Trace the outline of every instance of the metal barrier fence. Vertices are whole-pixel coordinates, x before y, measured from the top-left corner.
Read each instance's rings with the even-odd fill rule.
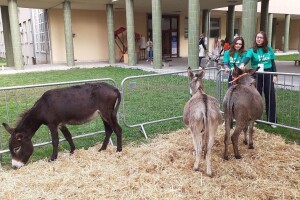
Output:
[[[277,121],[276,124],[268,122],[266,115],[266,106],[264,93],[263,91],[264,112],[261,119],[257,122],[273,125],[290,129],[300,131],[300,74],[291,73],[271,72],[257,72],[255,73],[262,74],[265,76],[270,76],[270,74],[278,75],[278,82],[274,85],[275,89],[276,109],[276,117]],[[218,87],[217,97],[221,104],[221,110],[223,110],[222,106],[222,102],[225,94],[228,88],[227,84],[228,74],[224,73],[224,70],[220,70],[216,80]],[[269,95],[269,90],[265,92]]]
[[[44,92],[50,89],[69,86],[102,81],[103,82],[107,82],[115,86],[116,86],[116,82],[113,79],[107,78],[103,79],[96,79],[76,81],[67,82],[63,82],[43,84],[21,86],[9,87],[4,87],[0,88],[0,113],[3,113],[0,116],[0,122],[5,122],[10,124],[16,121],[21,113],[30,108],[31,108],[38,98],[40,98]],[[100,133],[104,132],[104,128],[101,120],[102,119],[98,118],[93,121],[83,125],[77,126],[68,126],[69,129],[74,139],[79,138],[90,136]],[[32,139],[34,146],[41,146],[51,144],[51,136],[47,127],[42,125]],[[8,152],[8,142],[9,134],[5,132],[2,127],[0,130],[0,160],[2,154]],[[64,138],[60,138],[60,141],[64,141]]]
[[[178,119],[182,117],[183,108],[185,104],[189,99],[190,95],[189,92],[189,80],[187,77],[187,71],[159,74],[154,74],[128,77],[123,80],[121,84],[123,107],[123,115],[122,117],[125,125],[129,127],[140,127],[146,139],[147,135],[144,128],[144,125],[176,119]],[[206,93],[216,97],[216,87],[215,80],[218,73],[217,68],[209,68],[206,70],[205,79],[207,80],[205,84]]]
[[[180,71],[182,72],[126,77],[121,84],[123,98],[123,120],[126,126],[131,127],[140,127],[143,134],[147,139],[147,135],[144,128],[144,125],[181,118],[184,105],[189,99],[189,92],[188,81],[186,71]],[[275,125],[295,130],[300,130],[300,74],[288,73],[258,72],[266,75],[273,74],[278,74],[278,82],[275,86],[277,114],[277,122]],[[228,73],[224,73],[224,70],[216,67],[208,67],[206,71],[204,79],[205,91],[208,94],[217,98],[220,103],[220,110],[223,110],[222,105],[223,99],[228,89]],[[274,124],[267,121],[265,108],[261,119],[257,122],[268,124]],[[156,117],[156,113],[164,113],[158,118]],[[140,96],[144,97],[142,99],[138,98]]]
[[[186,71],[161,74],[154,74],[128,77],[124,79],[121,84],[122,102],[122,108],[119,113],[125,125],[129,127],[140,127],[145,137],[148,138],[143,125],[145,125],[182,118],[183,107],[190,97],[189,90],[189,81]],[[0,121],[10,123],[17,119],[20,113],[30,108],[37,99],[47,90],[68,85],[81,84],[91,82],[102,81],[111,82],[116,86],[114,79],[94,79],[90,80],[34,85],[0,88],[0,113],[6,113],[6,116],[0,116]],[[283,127],[299,131],[300,129],[300,74],[263,72],[264,75],[273,74],[277,74],[279,80],[275,87],[277,107],[277,125]],[[220,109],[222,110],[222,102],[228,88],[228,74],[216,67],[208,67],[204,78],[205,92],[209,95],[216,97],[220,103]],[[104,132],[99,129],[104,130],[100,118],[87,124],[69,128],[74,138],[77,138],[89,136]],[[51,140],[47,127],[41,127],[37,132],[38,137],[33,137],[33,143],[37,146],[51,144]],[[3,138],[8,133],[3,133],[3,129],[0,129],[0,156],[9,150],[2,150],[7,148],[7,137]],[[271,125],[266,119],[266,115],[264,111],[262,119],[257,121]],[[41,138],[48,138],[48,141],[41,140]]]

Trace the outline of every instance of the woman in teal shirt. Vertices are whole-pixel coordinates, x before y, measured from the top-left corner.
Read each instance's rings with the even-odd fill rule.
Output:
[[[224,63],[225,68],[225,72],[227,73],[229,72],[228,82],[228,86],[229,88],[232,84],[229,82],[233,80],[232,79],[231,71],[234,67],[234,64],[236,64],[236,66],[239,66],[246,55],[246,51],[244,49],[244,39],[241,37],[236,37],[233,41],[231,45],[229,50],[225,51],[224,54],[222,62]]]
[[[249,49],[245,58],[242,63],[239,67],[242,68],[251,60],[251,68],[259,68],[258,72],[264,72],[262,71],[273,72],[277,72],[276,67],[274,59],[275,59],[275,55],[273,50],[271,46],[268,46],[268,42],[267,37],[265,32],[261,31],[256,34],[255,41],[253,47]],[[254,76],[256,79],[256,88],[262,96],[262,92],[264,92],[265,101],[266,105],[266,109],[267,119],[269,122],[276,123],[276,104],[274,84],[277,82],[277,75],[260,73],[255,73]],[[274,124],[272,127],[276,127]]]

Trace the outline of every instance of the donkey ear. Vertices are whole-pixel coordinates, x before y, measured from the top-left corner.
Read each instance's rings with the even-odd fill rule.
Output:
[[[194,74],[191,68],[189,67],[188,67],[187,71],[188,73],[188,77],[189,75],[190,79],[193,79],[194,78]]]
[[[202,69],[199,73],[199,76],[198,77],[202,79],[204,77],[205,73],[204,69],[203,71]]]
[[[4,123],[2,123],[3,127],[7,130],[6,131],[12,135],[14,133],[14,129],[9,126],[8,124]]]
[[[237,64],[234,64],[234,68],[238,75],[239,75],[243,74],[243,70],[241,69],[237,66],[235,65]]]

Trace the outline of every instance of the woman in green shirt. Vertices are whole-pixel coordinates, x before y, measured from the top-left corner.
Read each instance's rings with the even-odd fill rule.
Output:
[[[229,82],[233,80],[232,79],[231,71],[234,67],[234,63],[237,66],[239,66],[246,55],[246,51],[244,49],[244,39],[241,37],[236,37],[233,41],[231,45],[229,50],[225,51],[224,54],[222,62],[224,63],[225,68],[225,72],[228,73],[229,71],[228,82],[228,86],[229,88],[232,84]]]
[[[243,69],[246,64],[251,60],[251,68],[259,68],[258,72],[277,72],[276,67],[274,59],[275,59],[275,55],[273,50],[271,46],[268,46],[268,42],[267,37],[265,32],[261,31],[256,34],[256,37],[252,48],[250,48],[247,52],[246,58],[244,59],[242,63],[239,67]],[[267,118],[269,122],[276,123],[276,103],[275,94],[274,83],[277,83],[277,75],[260,73],[255,73],[254,76],[256,79],[256,88],[262,96],[262,92],[264,92],[265,101],[266,105],[266,110]],[[272,127],[276,127],[274,124]]]

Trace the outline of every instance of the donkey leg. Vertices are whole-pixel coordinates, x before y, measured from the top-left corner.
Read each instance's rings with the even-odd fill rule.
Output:
[[[58,151],[59,138],[58,135],[57,126],[53,125],[52,126],[48,126],[50,130],[52,139],[53,151],[51,157],[49,158],[49,162],[52,161],[56,160],[57,159]]]
[[[236,159],[240,159],[241,157],[239,153],[238,146],[238,139],[241,132],[243,128],[241,127],[243,126],[237,125],[232,136],[231,137],[232,142],[233,146],[234,154]]]
[[[209,134],[207,144],[207,152],[205,160],[206,158],[206,172],[209,177],[212,177],[211,161],[211,157],[212,147],[214,143],[214,137],[215,133],[217,130],[217,129],[210,127],[210,129],[208,133]]]
[[[103,121],[104,126],[105,130],[105,138],[103,142],[102,146],[99,150],[99,151],[106,150],[108,143],[113,131],[111,127],[107,122],[102,119]]]
[[[225,160],[229,160],[228,151],[228,146],[230,143],[230,120],[226,120],[225,123],[225,132],[224,145],[225,143],[224,158]]]
[[[118,123],[117,118],[118,117],[114,116],[112,118],[112,126],[111,126],[117,137],[117,152],[121,152],[122,150],[122,129]]]
[[[201,138],[202,140],[202,135],[200,135],[200,132],[195,131],[197,130],[192,130],[192,134],[194,146],[195,154],[195,160],[193,168],[194,171],[198,171],[199,169],[200,162],[201,158],[202,148],[201,142],[202,144]]]
[[[70,132],[66,126],[64,125],[59,127],[60,130],[63,134],[65,138],[68,142],[70,146],[70,153],[73,154],[75,149],[75,145],[74,145],[72,137]]]
[[[246,146],[248,144],[247,140],[247,136],[248,126],[246,126],[243,130],[244,134],[244,138],[243,142]]]
[[[253,142],[253,134],[254,130],[253,132],[254,123],[255,122],[251,121],[249,127],[249,142],[248,149],[254,149]]]

